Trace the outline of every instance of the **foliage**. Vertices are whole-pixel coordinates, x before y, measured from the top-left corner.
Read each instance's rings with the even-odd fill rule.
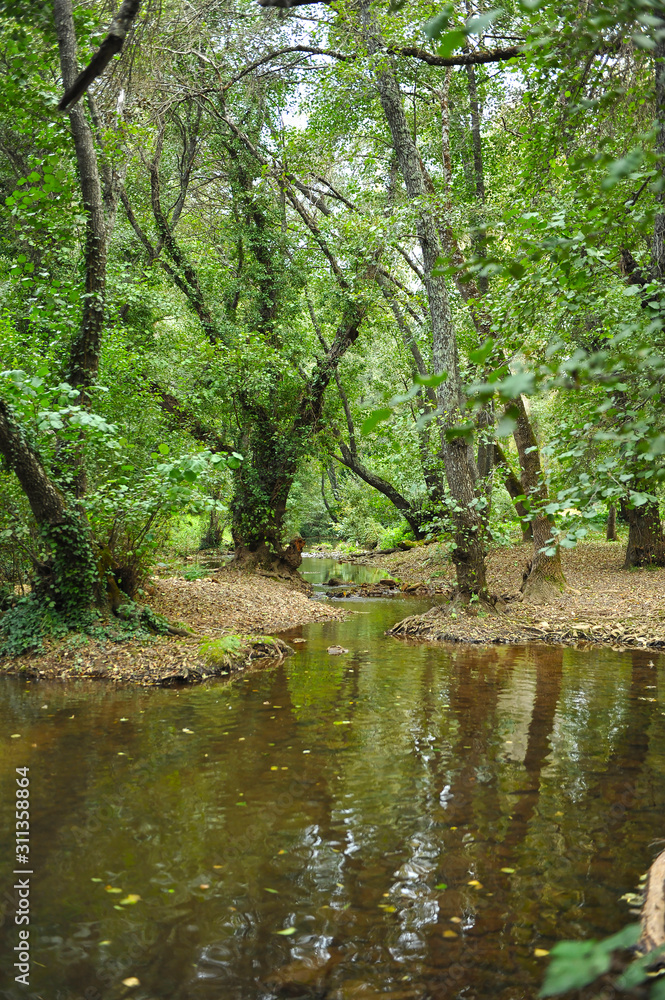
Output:
[[[612,966],[614,953],[632,949],[640,937],[640,924],[631,924],[602,941],[560,941],[551,950],[552,957],[539,996],[544,997],[560,995],[574,989],[582,989],[610,971]],[[614,982],[615,990],[628,992],[650,980],[653,975],[652,970],[665,950],[661,948],[646,955],[634,958]],[[665,979],[651,980],[650,996],[656,1000],[661,1000],[665,993]]]

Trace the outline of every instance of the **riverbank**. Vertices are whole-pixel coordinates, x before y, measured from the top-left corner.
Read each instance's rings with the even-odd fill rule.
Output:
[[[567,587],[560,597],[546,604],[521,602],[520,584],[533,549],[528,544],[494,549],[488,556],[488,585],[490,592],[501,597],[507,606],[504,614],[450,617],[445,604],[421,616],[412,616],[396,626],[392,634],[407,638],[480,644],[543,642],[570,644],[588,643],[616,648],[633,647],[665,649],[665,568],[623,570],[624,547],[619,543],[589,542],[561,552]],[[444,546],[434,543],[388,554],[360,553],[335,555],[339,558],[385,570],[386,574],[404,584],[452,590],[455,578],[454,569]]]
[[[116,682],[129,682],[145,686],[191,683],[244,670],[250,666],[281,659],[293,652],[284,641],[269,639],[273,634],[312,622],[345,619],[344,610],[308,598],[303,592],[275,579],[253,574],[243,574],[224,569],[204,579],[186,580],[181,577],[153,578],[147,586],[145,599],[151,608],[185,633],[181,636],[133,636],[130,631],[122,642],[104,638],[104,625],[100,624],[93,635],[73,633],[60,640],[45,639],[43,651],[0,661],[0,673],[54,680],[99,679]]]

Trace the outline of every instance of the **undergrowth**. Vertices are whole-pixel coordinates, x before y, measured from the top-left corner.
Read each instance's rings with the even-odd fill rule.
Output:
[[[40,653],[45,651],[44,641],[48,639],[58,640],[70,635],[72,640],[86,642],[91,639],[102,641],[124,642],[136,639],[144,641],[153,639],[156,634],[165,634],[170,626],[167,619],[153,611],[150,607],[129,602],[118,608],[118,615],[106,618],[96,609],[86,609],[74,615],[66,615],[51,608],[31,594],[18,600],[0,619],[0,657],[16,657],[29,652]]]

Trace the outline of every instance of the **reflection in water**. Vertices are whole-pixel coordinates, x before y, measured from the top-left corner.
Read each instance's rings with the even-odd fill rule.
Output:
[[[532,954],[560,937],[609,934],[630,918],[619,896],[633,886],[650,861],[649,842],[662,835],[665,759],[663,661],[648,654],[535,647],[458,648],[403,644],[382,635],[395,620],[421,608],[416,602],[377,600],[353,604],[358,611],[348,622],[309,626],[291,634],[307,639],[284,665],[223,684],[177,692],[3,682],[1,707],[3,739],[2,888],[11,888],[14,767],[30,766],[32,801],[32,991],[55,1000],[84,997],[87,989],[112,1000],[126,994],[121,980],[134,975],[141,983],[131,994],[142,1000],[264,1000],[285,996],[317,996],[337,1000],[372,998],[533,998],[544,967]],[[13,984],[11,949],[2,950],[5,983]],[[25,997],[25,988],[15,983],[0,994],[12,1000]],[[330,658],[325,648],[340,641],[350,655]],[[12,947],[17,929],[9,921],[4,929]]]

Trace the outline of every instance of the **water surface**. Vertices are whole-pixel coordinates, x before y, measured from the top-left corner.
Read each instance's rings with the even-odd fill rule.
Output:
[[[18,938],[10,904],[3,931],[1,996],[12,1000],[134,997],[143,1000],[263,1000],[298,995],[343,1000],[535,997],[545,964],[533,954],[561,937],[602,936],[632,919],[620,895],[632,890],[654,853],[649,843],[665,835],[665,704],[663,660],[646,651],[577,650],[543,646],[478,649],[406,644],[382,635],[398,619],[432,603],[381,598],[347,604],[355,612],[347,622],[311,625],[290,633],[298,653],[279,667],[254,672],[238,681],[175,691],[116,688],[99,682],[63,685],[4,680],[0,685],[2,747],[0,876],[6,905],[12,899],[14,767],[30,766],[32,800],[31,948],[33,959],[30,989],[13,983],[12,949]],[[349,648],[346,656],[327,655],[333,643]],[[121,986],[129,976],[140,980],[136,988]]]

